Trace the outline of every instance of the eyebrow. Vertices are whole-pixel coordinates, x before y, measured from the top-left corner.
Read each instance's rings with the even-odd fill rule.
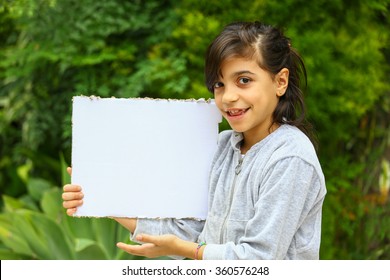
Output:
[[[256,74],[248,70],[243,70],[241,71],[234,72],[231,76],[233,76],[231,77],[243,75],[244,74],[249,74],[254,75]]]
[[[248,70],[240,70],[242,71],[238,71],[231,74],[230,77],[233,78],[244,74],[255,75],[256,75],[256,74]],[[222,73],[221,72],[220,77],[224,78],[223,77]]]

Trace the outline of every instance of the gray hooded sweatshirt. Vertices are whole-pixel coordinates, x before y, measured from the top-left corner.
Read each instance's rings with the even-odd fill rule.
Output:
[[[209,191],[209,212],[205,222],[188,219],[139,219],[133,237],[141,232],[156,235],[167,234],[174,234],[183,239],[198,242],[203,241],[207,243],[203,255],[203,259],[318,259],[321,235],[321,226],[322,206],[326,191],[324,176],[314,148],[309,139],[297,127],[283,125],[256,144],[243,156],[240,152],[240,143],[243,139],[242,134],[232,131],[225,131],[220,134],[218,148],[212,164]]]

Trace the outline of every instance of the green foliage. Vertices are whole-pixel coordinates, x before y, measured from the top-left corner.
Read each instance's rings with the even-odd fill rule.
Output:
[[[390,161],[390,86],[388,79],[390,61],[389,34],[390,0],[330,0],[309,1],[299,0],[269,1],[264,0],[242,1],[189,0],[185,1],[131,1],[109,0],[104,1],[40,0],[0,0],[0,191],[3,195],[3,212],[0,217],[0,253],[9,258],[122,258],[112,246],[115,239],[123,234],[112,221],[103,219],[72,219],[64,215],[60,208],[59,190],[54,187],[70,179],[65,170],[66,162],[70,162],[71,136],[71,97],[78,94],[120,97],[204,98],[213,97],[205,88],[203,74],[204,53],[208,45],[226,23],[238,20],[258,20],[284,27],[287,35],[292,38],[292,45],[303,55],[308,71],[307,107],[310,120],[314,123],[320,144],[319,155],[327,181],[328,193],[324,207],[321,257],[327,259],[390,259],[389,190],[387,172],[382,163]],[[50,235],[56,234],[63,239],[62,244],[57,244]],[[30,244],[35,238],[42,241]],[[220,129],[228,128],[225,122]]]
[[[28,192],[19,199],[3,195],[4,208],[0,216],[0,259],[31,259],[48,260],[95,259],[99,260],[120,259],[134,259],[134,257],[116,248],[115,244],[119,241],[128,242],[129,238],[129,232],[113,220],[109,219],[72,218],[67,216],[62,206],[61,189],[52,186],[50,182],[40,178],[27,178]]]
[[[69,218],[64,212],[61,201],[61,193],[60,188],[52,188],[46,189],[42,189],[39,194],[41,198],[38,205],[31,206],[31,202],[35,203],[38,201],[33,198],[29,203],[24,201],[26,198],[18,200],[7,196],[3,196],[5,209],[0,215],[0,255],[1,259],[29,259],[52,260],[57,259],[61,260],[76,259],[133,259],[133,257],[116,248],[115,244],[119,241],[128,241],[128,232],[113,220],[105,219]]]
[[[12,2],[5,2],[1,12],[3,22],[7,24],[0,36],[7,37],[6,44],[1,46],[0,59],[0,149],[1,161],[0,190],[11,195],[19,195],[26,190],[13,172],[14,166],[23,165],[28,158],[34,163],[31,172],[38,177],[48,178],[53,181],[58,181],[59,165],[50,158],[57,158],[59,151],[64,151],[69,162],[70,136],[70,116],[71,96],[79,94],[93,94],[101,96],[110,96],[125,97],[138,96],[140,92],[133,92],[129,87],[132,83],[128,80],[138,60],[147,56],[147,51],[154,42],[162,40],[166,35],[166,21],[172,21],[171,17],[166,18],[161,11],[168,11],[169,1],[163,10],[159,1],[72,1],[16,0]],[[4,187],[11,179],[17,187],[12,191]],[[44,160],[35,158],[43,156]]]

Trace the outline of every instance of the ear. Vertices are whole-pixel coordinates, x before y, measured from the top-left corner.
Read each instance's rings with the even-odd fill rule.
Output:
[[[275,77],[276,93],[279,97],[284,95],[287,89],[289,80],[289,70],[286,68],[282,68],[276,75]]]

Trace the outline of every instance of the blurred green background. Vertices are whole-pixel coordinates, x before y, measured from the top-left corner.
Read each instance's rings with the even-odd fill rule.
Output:
[[[185,1],[59,0],[0,0],[0,190],[1,194],[0,231],[0,259],[130,259],[135,258],[116,249],[115,243],[120,240],[128,242],[128,232],[109,219],[74,219],[66,216],[61,204],[61,186],[70,180],[65,171],[71,160],[71,101],[73,95],[95,95],[103,97],[209,98],[203,79],[204,54],[208,45],[227,23],[239,20],[258,20],[285,28],[285,32],[292,40],[292,45],[300,51],[304,58],[308,72],[307,107],[319,140],[319,156],[327,181],[328,194],[324,203],[321,259],[390,259],[390,207],[389,196],[390,174],[390,43],[390,0],[291,0],[269,1],[265,0],[237,1],[189,0]]]

